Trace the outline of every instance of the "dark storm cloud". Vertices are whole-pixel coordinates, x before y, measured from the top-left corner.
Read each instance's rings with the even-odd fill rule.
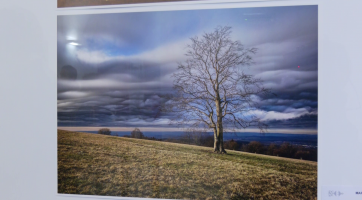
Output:
[[[317,6],[286,7],[229,9],[134,13],[58,16],[58,126],[164,126],[168,124],[169,115],[160,111],[158,107],[166,101],[165,96],[173,92],[172,86],[173,82],[171,75],[176,69],[177,63],[185,60],[186,45],[190,42],[189,38],[212,30],[219,25],[232,26],[232,38],[240,41],[247,47],[254,47],[259,50],[254,57],[255,65],[242,68],[245,72],[263,80],[266,87],[270,88],[274,95],[259,97],[255,97],[261,108],[255,112],[273,128],[317,128],[318,54]]]

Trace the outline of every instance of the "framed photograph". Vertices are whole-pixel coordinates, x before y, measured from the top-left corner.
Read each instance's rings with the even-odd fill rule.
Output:
[[[210,9],[66,15],[57,15],[57,64],[58,162],[58,194],[65,194],[174,199],[317,199],[318,105],[318,5],[313,5],[294,6],[229,8]]]

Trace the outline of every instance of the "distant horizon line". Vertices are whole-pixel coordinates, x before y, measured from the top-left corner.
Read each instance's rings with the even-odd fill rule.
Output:
[[[97,127],[81,127],[57,126],[57,129],[65,130],[70,131],[97,131],[101,128],[108,128],[112,131],[130,131],[134,130],[135,127],[107,127],[103,126]],[[266,133],[271,133],[292,134],[300,134],[315,135],[319,134],[317,129],[282,129],[278,128],[280,129],[268,129]],[[138,128],[142,131],[155,132],[181,132],[185,131],[185,128],[169,128],[149,127],[137,127]],[[224,129],[224,132],[255,132],[259,133],[261,131],[258,129],[255,128],[251,129],[233,129],[235,130],[228,129]]]

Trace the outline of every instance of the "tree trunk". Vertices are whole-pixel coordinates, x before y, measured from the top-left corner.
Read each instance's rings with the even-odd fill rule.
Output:
[[[227,153],[224,148],[223,141],[223,133],[222,110],[220,103],[220,98],[218,97],[219,98],[215,101],[216,107],[217,116],[216,131],[217,140],[214,141],[216,142],[217,141],[218,148],[217,149],[219,153]],[[214,146],[214,150],[216,149]]]
[[[224,148],[223,139],[223,130],[222,121],[221,124],[218,126],[217,131],[218,138],[219,144],[219,148],[218,146],[219,153],[225,153],[225,154],[227,153]]]
[[[217,130],[218,129],[214,128],[214,152],[219,152],[219,142],[220,144],[219,139],[219,138],[217,134]]]

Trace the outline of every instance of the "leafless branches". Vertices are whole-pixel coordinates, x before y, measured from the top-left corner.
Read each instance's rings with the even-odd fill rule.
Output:
[[[257,101],[258,97],[269,92],[268,89],[264,88],[262,80],[257,79],[250,75],[244,73],[243,67],[251,65],[253,62],[252,55],[256,53],[258,49],[252,48],[246,48],[238,41],[233,41],[230,36],[231,32],[231,27],[217,27],[212,33],[205,33],[200,37],[195,37],[191,38],[191,44],[188,45],[188,50],[186,54],[188,58],[185,62],[179,64],[177,72],[173,74],[176,95],[168,102],[168,106],[177,116],[174,122],[184,125],[186,124],[192,127],[200,127],[213,129],[217,139],[223,132],[223,127],[234,128],[246,128],[250,126],[256,126],[263,132],[267,126],[252,112],[258,108]]]

